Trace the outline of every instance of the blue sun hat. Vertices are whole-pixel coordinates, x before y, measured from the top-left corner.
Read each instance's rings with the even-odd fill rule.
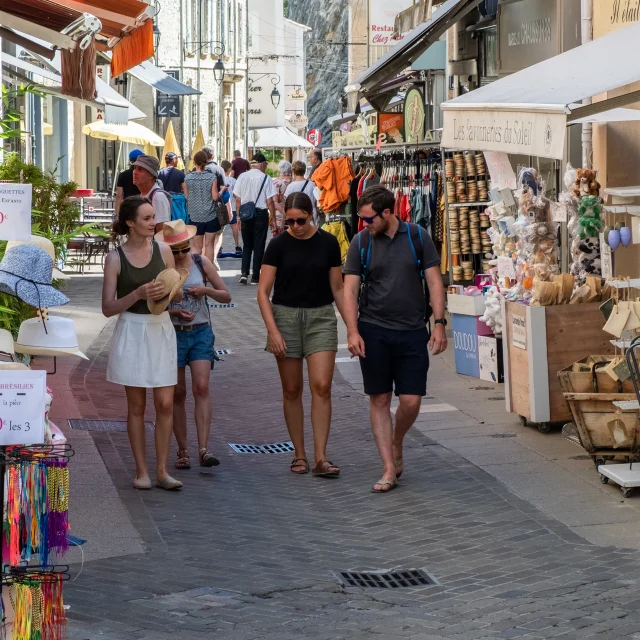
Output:
[[[26,244],[11,247],[5,253],[4,257],[0,263],[0,292],[17,297],[30,305],[40,309],[65,305],[70,301],[66,296],[52,286],[53,260],[42,248]]]

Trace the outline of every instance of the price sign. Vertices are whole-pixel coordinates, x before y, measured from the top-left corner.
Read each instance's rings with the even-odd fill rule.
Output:
[[[510,161],[507,153],[503,152],[484,152],[484,155],[491,179],[492,187],[502,189],[506,188],[515,190],[517,187],[517,180],[516,175]]]
[[[0,240],[30,241],[31,235],[32,184],[20,183],[0,183]]]
[[[505,278],[516,279],[516,274],[512,258],[507,256],[502,256],[497,258],[497,264],[499,277],[502,283]]]
[[[44,444],[44,419],[45,409],[46,371],[16,370],[0,370],[0,446],[13,445],[29,445]]]
[[[307,134],[307,141],[316,147],[319,146],[322,140],[322,136],[321,132],[317,129],[311,129]]]

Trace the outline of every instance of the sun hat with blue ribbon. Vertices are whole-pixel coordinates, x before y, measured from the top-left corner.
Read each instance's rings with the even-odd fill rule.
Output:
[[[53,261],[46,251],[36,246],[27,244],[10,247],[6,252],[0,264],[0,292],[17,297],[34,307],[41,309],[65,305],[70,301],[66,296],[52,286]]]

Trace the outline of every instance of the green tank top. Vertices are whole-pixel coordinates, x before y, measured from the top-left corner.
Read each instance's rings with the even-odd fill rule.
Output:
[[[156,278],[158,274],[165,270],[166,268],[158,243],[152,239],[152,255],[151,259],[147,265],[141,268],[133,266],[127,259],[122,247],[117,248],[120,261],[120,271],[117,282],[117,299],[125,297],[141,286],[150,282]],[[141,314],[150,314],[146,300],[139,300],[130,307],[127,311],[132,313]]]

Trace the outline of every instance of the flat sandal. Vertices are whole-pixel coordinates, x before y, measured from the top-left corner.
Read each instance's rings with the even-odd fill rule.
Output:
[[[309,464],[307,458],[294,458],[290,466],[291,472],[295,474],[301,475],[309,473]],[[294,470],[295,467],[305,467],[301,470]]]

